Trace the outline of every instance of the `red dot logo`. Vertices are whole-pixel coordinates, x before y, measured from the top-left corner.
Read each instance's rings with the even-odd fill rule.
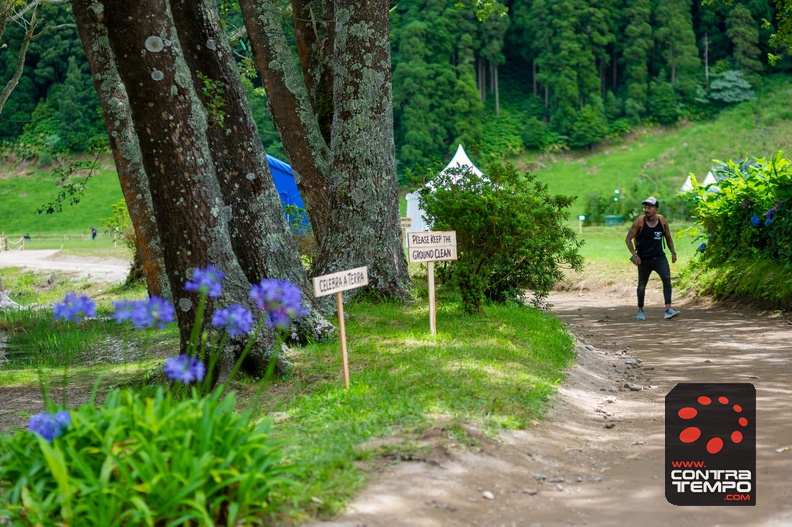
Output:
[[[679,439],[682,443],[691,444],[699,440],[703,434],[702,430],[696,426],[688,426],[679,434]],[[713,455],[722,451],[724,447],[724,440],[716,436],[706,439],[706,449],[708,453]],[[699,409],[692,406],[687,406],[680,409],[677,414],[679,418],[688,421],[695,419],[699,414]],[[739,444],[743,439],[743,434],[738,430],[734,430],[730,435],[730,439],[733,444]],[[696,400],[699,405],[706,407],[712,404],[713,400],[709,396],[701,395]],[[729,400],[726,396],[721,396],[716,399],[721,405],[729,405]],[[742,427],[746,427],[749,421],[742,415],[737,422]],[[742,412],[742,408],[739,404],[734,404],[731,409],[738,414]]]

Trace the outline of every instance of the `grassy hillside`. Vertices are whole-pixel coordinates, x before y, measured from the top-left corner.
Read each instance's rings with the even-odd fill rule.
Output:
[[[611,197],[617,188],[630,200],[629,193],[651,193],[666,201],[676,192],[691,171],[702,179],[709,169],[713,159],[740,159],[747,156],[764,157],[780,149],[792,154],[792,76],[777,75],[766,79],[757,90],[757,100],[736,105],[725,110],[713,121],[692,123],[669,129],[661,127],[636,130],[620,143],[600,147],[592,152],[579,152],[556,155],[529,153],[511,159],[521,169],[534,171],[541,180],[547,182],[552,192],[579,196],[570,211],[572,219],[584,211],[588,197],[593,194]],[[102,171],[90,182],[86,194],[81,203],[75,206],[64,206],[64,213],[48,216],[35,214],[35,209],[53,200],[57,192],[56,179],[49,169],[13,166],[0,166],[0,229],[11,235],[47,233],[89,233],[92,226],[100,228],[100,219],[110,216],[112,204],[123,198],[112,164],[105,164]],[[504,110],[503,117],[487,125],[511,129],[519,126],[519,118]]]
[[[739,104],[725,110],[713,121],[683,125],[673,129],[659,128],[639,130],[621,143],[602,147],[591,153],[572,153],[561,155],[525,155],[512,160],[519,167],[525,169],[539,167],[536,171],[537,176],[549,185],[552,192],[579,196],[571,209],[572,218],[582,213],[588,196],[593,193],[612,197],[616,188],[628,193],[639,184],[642,191],[657,194],[659,199],[668,199],[668,194],[676,192],[691,171],[702,180],[710,168],[713,159],[726,160],[768,156],[779,150],[792,153],[792,77],[779,75],[767,79],[757,90],[757,100]]]
[[[0,231],[4,231],[11,237],[24,234],[34,235],[53,233],[83,233],[90,236],[90,228],[95,227],[101,232],[100,220],[111,215],[111,205],[123,199],[117,175],[112,164],[103,164],[102,168],[88,183],[85,195],[77,205],[64,204],[62,213],[43,215],[36,214],[36,209],[54,200],[60,188],[55,185],[59,179],[52,175],[51,169],[38,168],[33,165],[25,167],[6,165],[0,167],[0,199],[3,205],[0,209]]]

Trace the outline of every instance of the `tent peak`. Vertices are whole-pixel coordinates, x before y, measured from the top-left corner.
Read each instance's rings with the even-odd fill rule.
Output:
[[[469,168],[470,171],[479,176],[483,175],[481,171],[474,165],[467,155],[461,143],[460,143],[454,156],[448,164],[443,170],[443,172],[458,167],[465,168]]]

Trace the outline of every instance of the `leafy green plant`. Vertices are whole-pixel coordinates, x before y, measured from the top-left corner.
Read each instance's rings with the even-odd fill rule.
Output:
[[[578,251],[581,244],[571,229],[564,225],[567,209],[574,198],[548,193],[546,185],[536,181],[534,175],[518,173],[513,166],[495,163],[489,166],[488,179],[467,170],[450,170],[440,173],[431,184],[420,191],[419,200],[434,230],[453,230],[457,232],[458,260],[450,265],[450,276],[461,289],[465,309],[471,312],[480,312],[485,299],[500,302],[521,299],[526,290],[533,292],[533,302],[538,305],[561,277],[561,264],[578,270],[583,263]]]
[[[710,186],[703,187],[692,177],[694,189],[686,194],[692,215],[698,223],[694,234],[703,237],[701,249],[702,258],[714,265],[742,258],[764,258],[788,263],[792,257],[792,220],[790,209],[792,198],[792,164],[779,152],[769,159],[756,159],[754,164],[743,163],[739,165],[731,161],[722,164],[727,168],[719,172],[722,178],[717,184],[717,191]]]
[[[161,387],[152,398],[133,390],[113,391],[98,411],[91,401],[73,412],[41,413],[29,418],[28,432],[0,438],[0,521],[7,517],[15,525],[73,525],[75,520],[88,525],[259,525],[283,508],[288,501],[284,489],[295,484],[284,475],[290,470],[284,465],[280,447],[269,440],[269,424],[265,420],[251,426],[251,412],[235,413],[235,395],[226,391],[265,323],[280,335],[288,331],[293,319],[304,314],[300,289],[287,281],[267,279],[251,287],[250,298],[264,312],[254,330],[252,313],[240,304],[214,311],[210,324],[224,331],[202,331],[207,300],[221,297],[224,273],[212,265],[195,270],[183,289],[198,293],[199,299],[192,334],[184,354],[166,359],[162,372],[175,383],[166,395]],[[118,322],[131,321],[137,328],[166,325],[175,319],[174,306],[164,299],[153,297],[145,301],[117,301],[113,317]],[[68,324],[84,324],[97,316],[96,304],[89,297],[68,292],[63,301],[53,306],[53,317]],[[215,366],[228,341],[249,333],[247,342],[225,380],[213,388]],[[273,352],[265,379],[269,380],[278,356]]]
[[[0,519],[5,516],[15,525],[100,525],[104,526],[165,525],[257,525],[288,507],[287,490],[295,484],[289,476],[292,469],[285,463],[278,444],[270,438],[270,421],[251,422],[251,412],[235,413],[236,400],[233,394],[223,397],[219,390],[206,397],[193,397],[179,400],[159,389],[154,398],[145,398],[130,390],[111,392],[99,409],[90,402],[71,412],[71,424],[62,436],[49,442],[38,434],[26,431],[0,436]]]
[[[225,87],[224,83],[199,73],[198,78],[204,84],[202,92],[205,98],[204,102],[207,112],[210,126],[218,126],[224,129],[224,121],[226,113],[223,107],[227,104],[224,98],[225,92]]]

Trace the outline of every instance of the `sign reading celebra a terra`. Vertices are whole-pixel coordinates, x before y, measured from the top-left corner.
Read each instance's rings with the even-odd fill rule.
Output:
[[[417,232],[408,234],[408,254],[410,262],[447,261],[457,259],[457,244],[455,231],[430,231],[428,232]]]
[[[356,268],[313,278],[314,292],[316,297],[326,296],[331,294],[345,291],[368,285],[368,279],[367,266]]]

